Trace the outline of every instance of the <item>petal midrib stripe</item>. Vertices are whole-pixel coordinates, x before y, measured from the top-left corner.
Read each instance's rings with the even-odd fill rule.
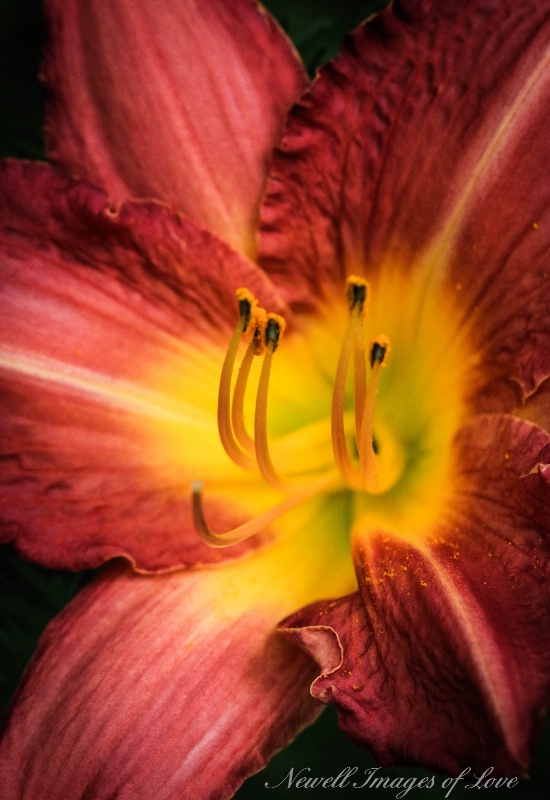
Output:
[[[55,359],[30,357],[13,350],[4,349],[0,351],[0,369],[43,383],[49,383],[78,395],[83,395],[104,405],[129,413],[196,427],[212,428],[212,421],[209,415],[185,403],[173,402],[161,394],[141,387],[129,381],[116,378],[84,368],[68,365]]]

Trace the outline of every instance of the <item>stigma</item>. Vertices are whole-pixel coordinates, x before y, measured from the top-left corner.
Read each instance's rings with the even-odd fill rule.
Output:
[[[197,480],[191,486],[194,523],[198,533],[210,546],[221,547],[232,545],[261,531],[279,517],[317,493],[346,487],[356,492],[379,493],[378,460],[374,438],[375,404],[381,368],[386,364],[390,341],[382,334],[366,345],[364,329],[364,320],[368,310],[370,287],[362,277],[352,275],[347,279],[346,288],[349,316],[337,363],[333,387],[330,429],[335,467],[312,479],[302,479],[286,476],[272,460],[268,437],[268,399],[273,360],[279,347],[284,347],[283,336],[286,327],[284,317],[261,308],[254,296],[246,289],[237,289],[238,319],[223,362],[219,386],[217,418],[220,441],[228,457],[242,469],[258,472],[265,483],[286,496],[281,502],[257,517],[230,531],[219,533],[208,527],[203,506],[203,485]],[[245,398],[249,390],[249,379],[254,359],[261,359],[260,375],[256,390],[253,432],[247,429],[244,416]],[[352,361],[353,375],[354,431],[351,439],[346,427],[346,387]],[[238,368],[237,355],[244,349]]]

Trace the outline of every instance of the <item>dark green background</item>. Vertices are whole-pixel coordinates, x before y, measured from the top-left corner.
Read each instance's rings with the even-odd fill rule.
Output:
[[[36,77],[45,33],[39,0],[0,0],[0,155],[33,158],[45,158],[42,139],[43,93]],[[72,574],[46,570],[23,561],[7,546],[0,546],[0,713],[5,709],[10,696],[44,626],[76,593],[90,577],[90,573]],[[348,798],[366,796],[389,800],[397,795],[398,789],[355,790],[264,788],[280,783],[292,768],[311,767],[310,776],[335,776],[345,767],[357,766],[360,774],[375,764],[368,754],[346,741],[339,731],[334,708],[329,708],[318,723],[301,734],[293,745],[275,757],[267,769],[248,780],[236,796],[240,800],[280,799],[299,794]],[[384,5],[383,0],[367,2],[363,0],[268,0],[266,4],[294,40],[311,74],[319,63],[335,55],[343,36],[370,13]],[[539,746],[530,781],[523,781],[513,789],[470,791],[458,787],[451,793],[451,798],[503,797],[530,800],[542,800],[550,795],[550,727]],[[440,784],[446,776],[437,776],[434,789],[412,789],[406,798],[440,800],[446,795]],[[401,769],[382,769],[379,774],[392,777],[429,775],[419,770]]]

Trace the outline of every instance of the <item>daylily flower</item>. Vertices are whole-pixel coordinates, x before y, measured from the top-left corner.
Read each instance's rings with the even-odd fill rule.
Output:
[[[2,536],[30,558],[51,567],[80,570],[120,557],[49,626],[15,699],[3,741],[1,779],[5,798],[223,798],[331,702],[337,703],[342,729],[384,763],[418,764],[455,773],[466,767],[524,774],[549,692],[550,662],[548,572],[550,489],[548,398],[550,367],[550,192],[548,149],[550,2],[401,0],[356,31],[290,112],[277,150],[286,114],[306,86],[296,55],[267,14],[250,0],[87,2],[48,0],[52,42],[43,73],[53,92],[46,141],[57,166],[10,162],[1,169]]]

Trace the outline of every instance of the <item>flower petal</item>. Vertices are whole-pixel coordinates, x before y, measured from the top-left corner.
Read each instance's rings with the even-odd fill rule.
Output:
[[[536,3],[491,0],[423,2],[396,0],[391,7],[350,36],[339,59],[327,66],[304,99],[292,110],[282,145],[276,156],[262,213],[261,263],[281,287],[287,299],[308,307],[347,273],[374,275],[380,269],[420,270],[429,286],[445,285],[460,309],[460,315],[473,340],[483,381],[476,398],[482,410],[512,409],[519,402],[517,382],[524,397],[550,374],[550,333],[545,311],[550,305],[547,256],[550,240],[550,184],[546,176],[548,111],[550,99],[549,1]]]
[[[537,473],[521,477],[549,440],[548,434],[512,418],[494,416],[482,418],[461,432],[464,487],[425,545],[417,545],[380,530],[364,530],[356,542],[359,593],[330,604],[320,603],[282,622],[283,632],[318,660],[323,672],[311,687],[314,697],[338,704],[342,726],[352,739],[369,747],[382,764],[399,763],[420,764],[457,773],[468,764],[474,771],[493,766],[498,773],[525,771],[534,735],[541,725],[541,712],[550,698],[550,636],[548,606],[550,494]]]
[[[297,520],[292,534],[248,558],[222,566],[152,577],[131,575],[129,570],[112,569],[90,586],[49,626],[17,696],[0,753],[4,800],[47,797],[53,800],[80,800],[85,797],[133,800],[138,797],[172,800],[195,796],[203,800],[228,798],[247,775],[261,768],[271,755],[318,715],[320,706],[307,691],[316,670],[311,660],[276,634],[276,622],[291,610],[328,593],[353,589],[353,576],[345,539],[333,535],[343,510],[337,503],[323,525],[314,526],[315,515]]]
[[[48,166],[12,162],[3,166],[1,188],[2,228],[0,232],[2,313],[0,321],[0,399],[3,424],[1,495],[3,539],[15,539],[23,554],[48,566],[84,569],[121,554],[142,569],[168,569],[183,564],[220,560],[222,554],[201,544],[191,522],[190,482],[211,477],[234,488],[241,478],[219,445],[216,423],[216,398],[223,353],[237,315],[234,289],[245,284],[272,305],[281,304],[260,271],[210,234],[155,204],[127,204],[114,214],[100,191],[67,179]],[[243,513],[217,503],[214,495],[211,524],[230,527],[244,521]],[[230,553],[236,556],[254,544],[252,540]]]
[[[161,198],[216,232],[242,252],[254,253],[259,199],[263,188],[271,151],[279,139],[285,115],[308,83],[297,55],[272,18],[253,0],[203,0],[196,2],[126,0],[114,6],[100,2],[50,0],[46,3],[52,40],[42,74],[52,91],[47,120],[47,153],[74,174],[106,187],[114,203],[132,197]]]
[[[517,414],[522,418],[533,422],[548,431],[550,431],[550,378],[541,383],[536,392],[529,396],[522,407],[518,409]]]

